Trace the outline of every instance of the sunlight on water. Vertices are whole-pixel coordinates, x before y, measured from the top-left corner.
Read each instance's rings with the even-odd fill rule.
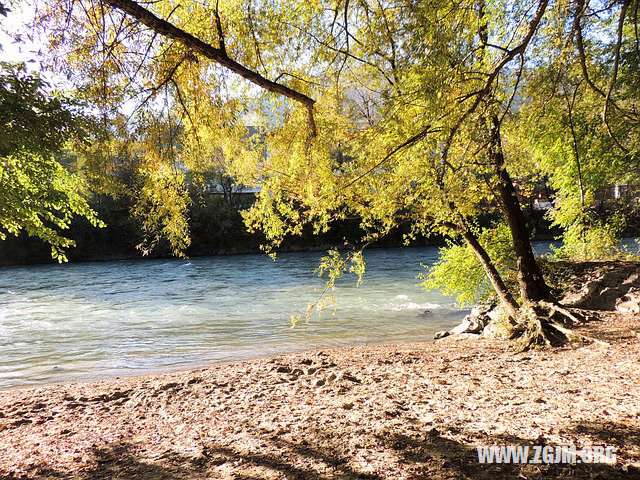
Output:
[[[321,253],[282,253],[275,262],[263,255],[192,258],[188,260],[156,260],[6,267],[0,270],[0,388],[88,378],[124,375],[201,365],[216,361],[228,361],[283,352],[350,345],[367,342],[391,342],[430,340],[435,331],[452,326],[465,314],[436,292],[426,293],[417,286],[421,263],[431,264],[439,255],[437,247],[373,250],[366,254],[367,269],[364,285],[355,288],[355,278],[343,278],[336,292],[339,308],[292,330],[289,321],[290,315],[301,313],[309,302],[316,299],[324,284],[313,272]]]
[[[202,365],[217,361],[227,361],[292,351],[352,345],[369,342],[396,342],[430,340],[436,331],[452,327],[466,314],[437,292],[423,292],[415,276],[422,271],[420,264],[432,264],[438,257],[438,247],[373,250],[366,252],[367,270],[363,286],[356,287],[354,278],[342,278],[335,293],[340,307],[333,316],[329,313],[291,330],[289,321],[291,314],[301,313],[309,302],[317,299],[324,283],[313,272],[322,253],[282,253],[275,262],[264,255],[247,255],[193,258],[189,260],[172,259],[10,267],[0,268],[0,388],[49,383],[68,380],[125,375]],[[537,245],[539,253],[549,248],[545,245]]]

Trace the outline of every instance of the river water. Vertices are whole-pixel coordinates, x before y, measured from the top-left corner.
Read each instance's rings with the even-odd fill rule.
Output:
[[[431,265],[438,257],[438,247],[369,250],[365,255],[367,269],[363,284],[357,288],[353,276],[341,279],[335,292],[338,308],[333,315],[328,309],[323,316],[290,328],[290,317],[304,311],[308,303],[317,299],[325,283],[313,273],[322,253],[281,253],[275,262],[265,255],[245,255],[193,258],[188,260],[168,259],[6,267],[0,268],[0,389],[91,378],[102,378],[201,366],[212,362],[238,360],[277,353],[369,343],[431,340],[436,331],[452,327],[466,314],[438,292],[425,292],[417,284],[416,275],[422,271],[420,264]]]

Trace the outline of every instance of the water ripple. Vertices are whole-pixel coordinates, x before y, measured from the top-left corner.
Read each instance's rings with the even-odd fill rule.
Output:
[[[316,299],[324,284],[313,272],[321,253],[281,254],[275,263],[262,255],[197,258],[189,260],[152,260],[13,267],[0,268],[0,353],[0,388],[46,383],[83,378],[121,375],[123,369],[143,372],[245,358],[275,353],[369,342],[430,339],[435,331],[454,325],[464,313],[452,308],[451,301],[436,293],[425,293],[416,285],[421,263],[429,264],[438,258],[438,248],[372,250],[366,254],[367,268],[364,284],[356,289],[354,278],[342,278],[335,293],[340,307],[333,316],[328,313],[292,331],[289,325],[291,314],[303,313],[308,303]]]

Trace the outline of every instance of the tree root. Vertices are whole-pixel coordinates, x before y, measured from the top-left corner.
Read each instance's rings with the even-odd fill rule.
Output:
[[[540,301],[540,305],[551,311],[551,316],[557,314],[562,318],[570,320],[569,324],[582,324],[586,323],[586,319],[584,317],[576,315],[568,309],[557,303],[553,302]]]
[[[517,339],[519,353],[536,347],[559,347],[573,342],[594,343],[605,346],[610,346],[607,342],[579,333],[563,325],[582,324],[586,322],[565,308],[554,303],[542,302],[535,305],[523,306],[520,311],[516,323],[513,329],[511,339]]]
[[[574,339],[582,341],[588,343],[594,343],[605,346],[611,346],[608,342],[594,338],[594,337],[584,335],[579,333],[574,330],[569,329],[562,326],[554,322],[550,323],[550,325],[557,330],[565,335],[570,341]]]
[[[518,352],[526,351],[538,347],[558,347],[568,343],[569,339],[564,333],[550,326],[547,320],[536,316],[518,324],[514,329],[512,338],[517,339]]]

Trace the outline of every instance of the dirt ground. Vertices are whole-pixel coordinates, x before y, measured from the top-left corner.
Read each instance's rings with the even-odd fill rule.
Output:
[[[640,317],[607,312],[583,330],[608,341],[610,346],[595,344],[516,354],[511,346],[503,341],[453,336],[437,342],[382,346],[376,345],[284,355],[178,373],[0,392],[0,478],[147,479],[448,479],[597,478],[610,479],[640,479]],[[617,447],[616,464],[537,465],[479,464],[475,447],[479,445],[609,445]]]

